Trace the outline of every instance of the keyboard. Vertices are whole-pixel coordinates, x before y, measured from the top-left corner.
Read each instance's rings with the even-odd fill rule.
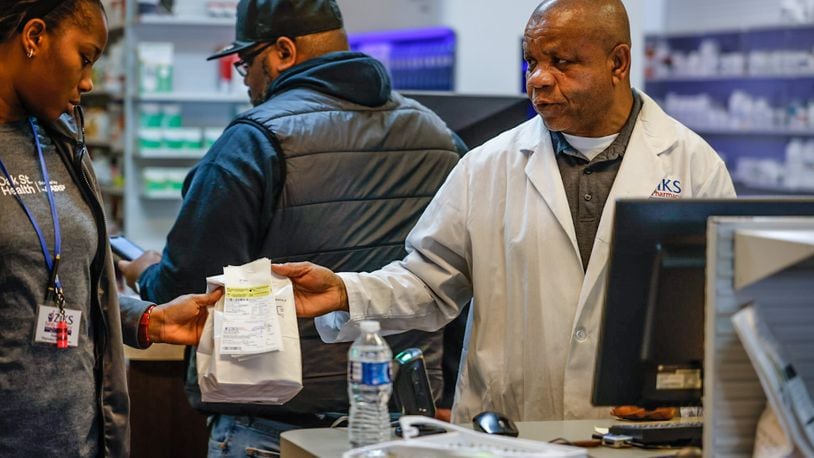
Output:
[[[701,445],[703,426],[703,421],[692,421],[688,422],[652,422],[630,423],[621,423],[610,426],[609,430],[609,434],[626,435],[632,437],[633,442],[644,445]]]

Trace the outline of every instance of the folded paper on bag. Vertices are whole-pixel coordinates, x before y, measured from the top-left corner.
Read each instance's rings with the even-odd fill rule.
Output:
[[[230,266],[224,267],[225,289],[225,298],[222,315],[222,326],[218,326],[215,331],[222,330],[220,345],[220,354],[241,355],[249,355],[281,350],[282,340],[280,334],[278,314],[276,308],[269,260],[260,260],[238,267]]]
[[[210,311],[197,351],[198,380],[203,402],[254,403],[280,405],[292,399],[302,388],[301,352],[292,285],[289,279],[272,273],[270,260],[263,258],[245,265],[236,267],[230,266],[224,269],[225,275],[207,278],[209,290],[226,285],[227,292]],[[234,293],[230,297],[230,284]]]

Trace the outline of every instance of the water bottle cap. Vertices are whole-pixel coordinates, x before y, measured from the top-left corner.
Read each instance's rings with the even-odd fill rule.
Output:
[[[360,321],[360,327],[361,331],[368,333],[378,332],[380,330],[380,326],[379,322],[375,321]]]

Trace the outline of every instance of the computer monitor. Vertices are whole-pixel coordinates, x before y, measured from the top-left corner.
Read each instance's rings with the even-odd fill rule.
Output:
[[[437,113],[450,129],[457,133],[469,148],[473,148],[496,136],[504,131],[508,130],[526,121],[536,115],[532,105],[526,96],[511,96],[471,95],[449,93],[405,92],[401,93],[416,100]]]
[[[592,402],[598,406],[632,405],[652,407],[700,405],[703,390],[704,326],[706,230],[707,218],[714,215],[727,216],[814,216],[814,198],[745,198],[712,200],[700,199],[673,200],[639,199],[619,200],[616,205],[609,257],[606,298],[601,321]]]

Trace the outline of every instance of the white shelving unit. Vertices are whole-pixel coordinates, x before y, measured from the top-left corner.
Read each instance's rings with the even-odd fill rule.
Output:
[[[767,187],[770,193],[795,194],[811,194],[811,188],[800,184],[810,182],[809,169],[797,163],[798,151],[814,147],[814,124],[810,112],[814,113],[814,52],[814,24],[788,25],[772,25],[721,29],[681,33],[653,34],[646,37],[647,57],[645,91],[651,96],[662,102],[666,111],[697,132],[723,156],[740,191]]]
[[[232,28],[235,24],[235,18],[217,18],[205,16],[194,15],[182,16],[146,14],[141,15],[138,22],[143,25],[163,26],[180,27],[184,26],[199,27],[223,27]]]
[[[699,83],[724,81],[722,82],[757,81],[769,80],[771,81],[794,80],[809,80],[814,77],[814,73],[801,73],[799,74],[739,74],[699,76],[678,76],[649,78],[647,81],[651,83],[673,83],[692,82]]]
[[[688,125],[687,126],[700,135],[721,135],[742,136],[746,137],[751,136],[766,136],[789,137],[814,137],[814,129],[810,130],[806,129],[778,129],[756,128],[751,129],[743,128],[711,128],[703,126]]]
[[[195,160],[200,159],[206,153],[206,149],[184,150],[176,150],[163,148],[163,149],[140,150],[136,152],[136,157],[148,160],[158,159],[179,160],[186,160],[190,159]]]
[[[205,153],[205,149],[178,149],[160,148],[139,150],[140,107],[146,103],[162,105],[171,104],[179,105],[183,126],[201,128],[225,127],[237,112],[249,105],[247,91],[239,84],[232,84],[232,92],[223,92],[218,88],[219,61],[205,61],[208,55],[232,42],[234,38],[234,19],[199,16],[147,15],[137,16],[137,2],[127,2],[125,34],[127,79],[124,97],[125,128],[124,159],[125,181],[124,234],[143,247],[160,251],[163,247],[169,230],[175,220],[181,201],[177,190],[148,190],[144,185],[144,170],[169,169],[175,172],[191,169]],[[172,90],[168,92],[140,93],[138,45],[145,42],[169,42],[173,44]]]
[[[216,93],[209,91],[173,91],[175,92],[146,94],[138,96],[135,100],[138,102],[149,102],[154,103],[159,102],[171,103],[175,102],[192,103],[248,103],[248,98],[246,93]]]

